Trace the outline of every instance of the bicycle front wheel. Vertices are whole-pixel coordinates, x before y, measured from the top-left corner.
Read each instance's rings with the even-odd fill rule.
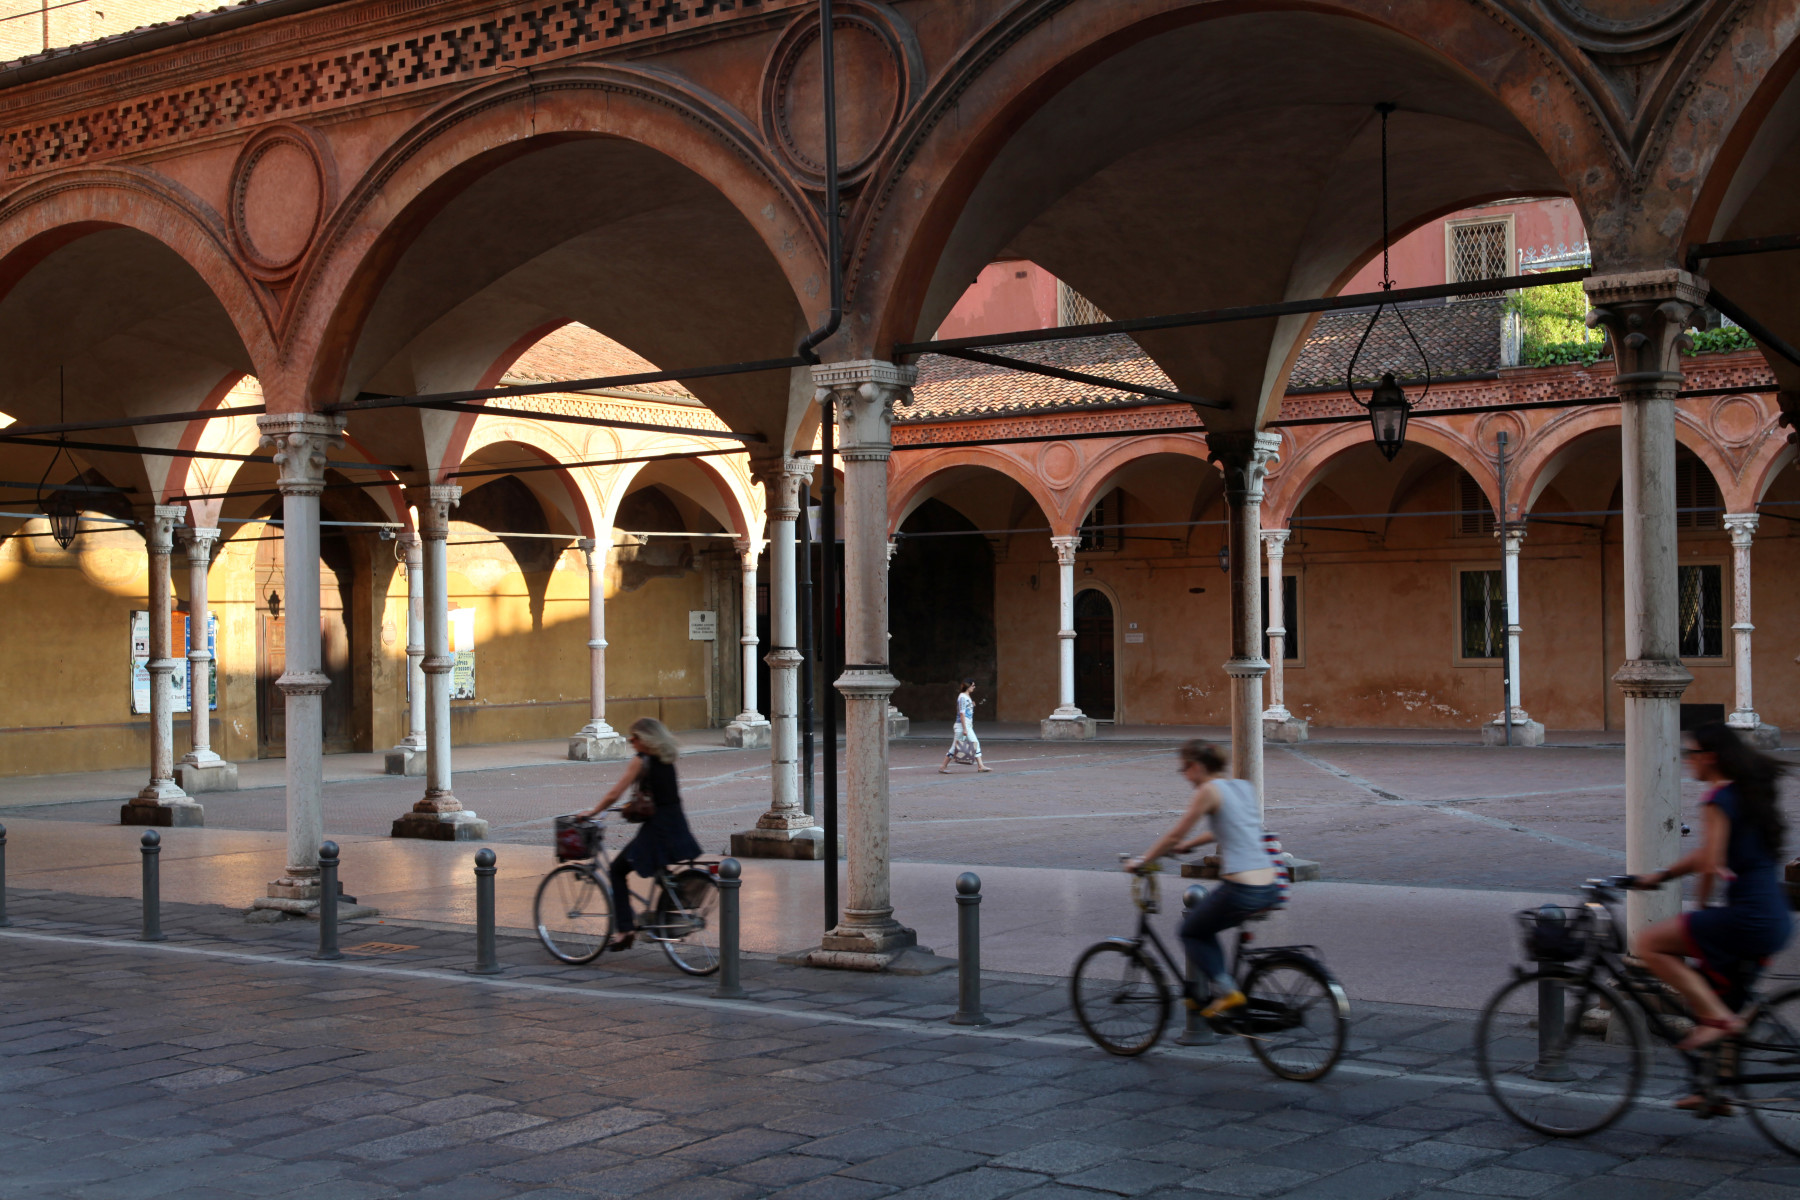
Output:
[[[1317,961],[1296,953],[1264,958],[1253,967],[1242,986],[1248,1003],[1236,1022],[1258,1060],[1279,1078],[1297,1081],[1316,1081],[1329,1073],[1343,1053],[1348,1031],[1348,1002],[1342,987]]]
[[[1078,959],[1071,985],[1071,997],[1076,1016],[1084,1031],[1103,1049],[1117,1056],[1135,1056],[1146,1051],[1157,1042],[1170,1015],[1170,1000],[1164,974],[1140,948],[1124,942],[1106,941],[1090,946]]]
[[[1501,988],[1484,1009],[1476,1030],[1475,1062],[1490,1095],[1506,1114],[1529,1129],[1552,1136],[1573,1137],[1599,1132],[1629,1109],[1641,1085],[1650,1055],[1639,1011],[1608,984],[1578,976],[1542,972],[1522,976]]]
[[[1794,988],[1759,1003],[1742,1038],[1720,1044],[1720,1081],[1734,1086],[1759,1131],[1783,1151],[1800,1158],[1800,988]]]
[[[554,870],[540,882],[534,902],[534,922],[539,939],[552,956],[565,963],[582,964],[591,962],[605,950],[613,930],[613,913],[608,890],[593,872],[584,866],[569,863]]]
[[[663,885],[656,911],[654,926],[646,927],[646,932],[660,943],[665,955],[678,970],[693,976],[710,976],[720,969],[718,926],[719,889],[713,876],[707,870],[689,869],[677,873]]]

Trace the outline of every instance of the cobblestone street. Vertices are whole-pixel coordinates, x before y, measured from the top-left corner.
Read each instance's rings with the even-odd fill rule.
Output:
[[[1290,1196],[1356,1200],[1469,1196],[1754,1200],[1800,1195],[1800,1166],[1769,1148],[1741,1119],[1701,1122],[1667,1109],[1679,1079],[1665,1057],[1636,1109],[1610,1131],[1578,1142],[1549,1142],[1505,1122],[1472,1077],[1469,1012],[1357,1004],[1350,1054],[1322,1084],[1276,1082],[1234,1044],[1180,1049],[1169,1038],[1143,1059],[1112,1059],[1090,1046],[1068,1020],[1064,979],[1027,975],[988,978],[993,1026],[972,1032],[947,1025],[955,979],[833,974],[749,961],[745,1002],[709,999],[711,981],[684,980],[648,951],[624,956],[604,970],[556,966],[529,940],[502,939],[502,976],[473,977],[468,932],[347,925],[343,962],[312,962],[316,926],[298,921],[251,927],[231,910],[165,905],[166,944],[135,943],[137,907],[125,901],[14,891],[14,928],[0,933],[0,1197],[94,1200],[236,1197],[842,1197],[1001,1198]]]

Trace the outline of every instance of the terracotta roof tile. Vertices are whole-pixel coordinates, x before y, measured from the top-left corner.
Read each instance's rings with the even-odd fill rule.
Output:
[[[503,375],[502,384],[538,383],[654,372],[658,367],[623,345],[581,324],[570,323],[549,334],[521,356]],[[630,391],[692,401],[692,396],[679,382],[632,384]]]
[[[1500,368],[1502,296],[1407,308],[1403,318],[1429,358],[1431,375],[1439,378],[1489,374]],[[1369,312],[1326,313],[1319,318],[1290,375],[1289,388],[1342,387],[1349,361],[1369,323]],[[1383,371],[1392,370],[1401,381],[1423,375],[1417,352],[1403,325],[1401,313],[1383,311],[1357,362],[1356,382],[1377,383]]]

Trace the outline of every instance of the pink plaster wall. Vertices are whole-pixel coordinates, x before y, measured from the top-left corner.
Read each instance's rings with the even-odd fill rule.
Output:
[[[1035,263],[1021,260],[995,262],[985,268],[947,316],[937,332],[939,338],[974,336],[1018,330],[1050,328],[1057,324],[1057,279]]]
[[[1576,206],[1566,197],[1487,205],[1459,211],[1429,223],[1400,239],[1390,249],[1391,274],[1397,286],[1403,288],[1437,285],[1447,282],[1444,227],[1447,221],[1474,218],[1494,218],[1510,214],[1515,218],[1515,242],[1517,249],[1536,250],[1546,246],[1571,245],[1588,240]],[[1382,265],[1379,252],[1342,289],[1345,294],[1379,289]]]

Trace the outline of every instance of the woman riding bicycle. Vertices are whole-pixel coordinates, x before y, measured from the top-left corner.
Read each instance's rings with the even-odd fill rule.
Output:
[[[636,720],[628,730],[628,741],[637,754],[621,777],[596,806],[582,815],[591,818],[606,810],[635,785],[651,800],[651,811],[636,835],[611,863],[610,876],[614,898],[615,934],[608,948],[614,951],[630,949],[635,939],[632,899],[627,880],[632,873],[649,878],[672,862],[684,862],[698,857],[702,853],[683,813],[675,765],[681,746],[661,721],[646,717]]]
[[[1217,934],[1279,904],[1280,894],[1275,868],[1263,843],[1263,831],[1255,789],[1249,782],[1224,776],[1227,760],[1218,746],[1196,739],[1180,747],[1181,773],[1196,788],[1186,811],[1141,857],[1125,860],[1124,869],[1130,872],[1170,852],[1181,853],[1215,841],[1219,847],[1221,883],[1188,912],[1180,934],[1197,974],[1210,984],[1214,999],[1201,1012],[1212,1019],[1247,1003],[1227,967]],[[1184,842],[1188,832],[1203,815],[1209,818],[1212,829]],[[1190,1007],[1198,1002],[1196,997],[1188,997]]]
[[[1696,959],[1711,980],[1726,988],[1745,964],[1755,964],[1780,950],[1790,938],[1791,922],[1779,868],[1785,826],[1776,789],[1782,766],[1745,743],[1734,730],[1720,723],[1708,723],[1686,736],[1682,755],[1695,778],[1713,785],[1702,803],[1702,844],[1664,870],[1635,878],[1635,887],[1653,888],[1686,874],[1699,874],[1697,897],[1700,908],[1650,926],[1640,934],[1633,950],[1653,974],[1679,991],[1696,1017],[1696,1028],[1679,1046],[1692,1052],[1743,1030],[1744,1022],[1686,959]],[[1725,906],[1705,908],[1715,878],[1726,879]]]

